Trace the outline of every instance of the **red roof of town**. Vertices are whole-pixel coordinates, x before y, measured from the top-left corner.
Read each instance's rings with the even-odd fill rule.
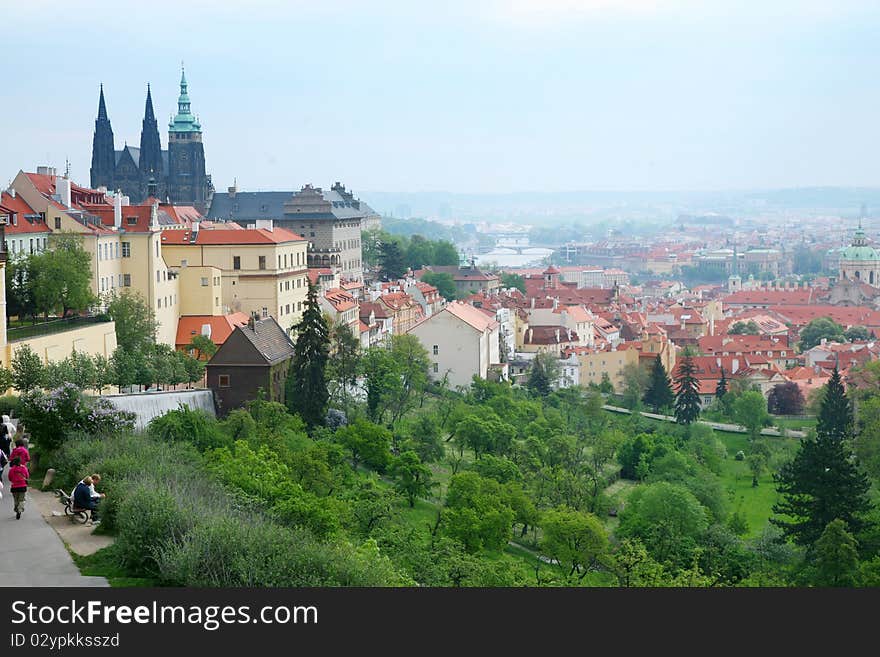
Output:
[[[216,228],[197,231],[195,242],[191,240],[191,230],[168,230],[162,232],[162,242],[169,244],[224,245],[280,244],[284,243],[306,241],[303,237],[286,229],[276,227],[271,230],[263,228],[257,228],[240,230],[225,228]]]
[[[211,327],[210,339],[219,346],[225,342],[236,326],[246,326],[249,319],[248,314],[237,312],[228,315],[216,316],[201,315],[189,316],[183,316],[179,317],[176,339],[176,346],[181,347],[189,344],[194,336],[202,333],[202,327],[207,324]]]

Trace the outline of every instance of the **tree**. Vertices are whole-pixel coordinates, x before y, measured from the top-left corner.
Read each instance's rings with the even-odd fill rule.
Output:
[[[94,378],[94,387],[100,395],[104,389],[113,383],[114,375],[113,367],[111,361],[101,354],[93,356]]]
[[[852,407],[846,393],[836,365],[831,376],[824,387],[825,392],[823,401],[818,414],[816,430],[818,434],[826,435],[835,440],[841,441],[852,437],[853,429],[853,420]]]
[[[114,321],[118,347],[130,353],[134,353],[147,348],[155,342],[155,336],[158,325],[152,308],[139,293],[127,290],[121,293],[113,292],[109,298],[107,305],[107,312]]]
[[[728,390],[728,385],[726,375],[723,367],[721,367],[721,376],[716,386],[715,396],[717,401],[722,401]]]
[[[397,241],[391,239],[382,243],[379,253],[379,262],[383,279],[387,281],[394,281],[400,279],[405,275],[407,268],[405,260]]]
[[[69,382],[75,384],[80,390],[84,390],[94,388],[96,375],[95,364],[91,357],[88,355],[74,350],[67,359],[69,365],[70,377]]]
[[[451,274],[444,272],[433,272],[429,271],[422,275],[421,281],[437,288],[440,295],[444,297],[448,302],[456,299],[456,287],[454,279]]]
[[[802,353],[821,343],[822,339],[829,341],[840,342],[845,342],[844,330],[842,326],[838,324],[828,317],[819,317],[809,322],[800,332],[800,337],[799,348]]]
[[[525,294],[526,292],[525,279],[519,274],[505,272],[501,274],[501,286],[504,288],[514,288]]]
[[[676,394],[675,405],[675,415],[677,423],[690,424],[698,418],[700,411],[699,382],[696,376],[696,367],[690,353],[685,351],[678,367],[675,379],[675,390]]]
[[[766,456],[762,453],[751,453],[746,458],[746,462],[752,474],[752,487],[759,487],[759,478],[765,469],[767,461]]]
[[[778,415],[793,415],[800,414],[803,410],[805,402],[802,392],[796,383],[792,382],[786,382],[774,386],[769,393],[767,403],[768,409],[770,413]]]
[[[336,441],[342,445],[348,453],[356,470],[361,462],[383,473],[390,459],[391,432],[383,427],[364,420],[359,419],[351,424],[338,429],[334,435]]]
[[[360,348],[360,343],[349,325],[339,321],[330,328],[330,358],[327,365],[327,379],[331,383],[330,392],[330,399],[341,404],[346,409],[348,405],[349,392],[356,384],[361,359]]]
[[[445,534],[460,541],[468,552],[476,552],[482,549],[496,551],[503,550],[510,538],[515,513],[504,498],[503,487],[495,480],[484,478],[474,472],[462,472],[451,477],[445,506],[442,513],[442,526]]]
[[[874,395],[859,404],[859,429],[853,440],[854,450],[860,462],[868,474],[876,479],[880,479],[880,396]]]
[[[391,472],[395,479],[395,488],[406,497],[411,508],[415,506],[415,500],[420,497],[426,497],[434,485],[430,468],[423,464],[416,453],[412,451],[404,451],[392,464]]]
[[[526,386],[535,396],[546,397],[550,395],[558,380],[559,374],[559,366],[557,361],[553,354],[547,353],[538,353],[532,361]]]
[[[434,252],[432,265],[443,266],[458,266],[460,259],[458,251],[453,243],[447,240],[439,240],[434,242]]]
[[[4,392],[13,386],[13,375],[11,371],[7,368],[1,365],[0,366],[0,391]]]
[[[197,382],[202,381],[205,372],[206,366],[204,361],[184,355],[185,357],[183,361],[185,376],[185,381],[190,385]]]
[[[608,372],[603,372],[601,378],[599,386],[599,392],[606,394],[614,394],[614,387],[610,379]]]
[[[735,322],[728,331],[728,334],[733,335],[758,335],[760,332],[760,328],[754,320],[748,320],[747,322],[741,321]]]
[[[578,511],[562,506],[545,512],[541,519],[541,527],[543,531],[543,539],[541,545],[542,552],[548,556],[569,567],[569,577],[578,571],[580,580],[591,570],[604,561],[608,551],[608,538],[602,523],[592,514]]]
[[[409,240],[406,249],[406,261],[408,266],[413,270],[422,268],[426,265],[434,264],[434,244],[421,235],[413,235]]]
[[[62,233],[52,236],[49,250],[31,256],[29,272],[33,282],[32,289],[36,310],[47,316],[51,313],[57,313],[64,317],[71,311],[80,312],[89,308],[96,300],[91,291],[91,257],[82,246],[82,237],[72,233]]]
[[[643,398],[644,403],[652,408],[655,413],[670,406],[674,403],[675,398],[667,372],[662,362],[660,355],[658,354],[654,361],[651,371],[648,385]]]
[[[708,527],[707,512],[694,495],[682,486],[666,482],[657,482],[638,488],[631,494],[627,505],[620,515],[619,535],[623,538],[639,538],[653,558],[662,563],[667,561],[680,566],[688,563],[699,538]]]
[[[294,352],[285,387],[286,404],[291,413],[299,414],[310,429],[323,424],[326,414],[329,397],[326,379],[326,368],[329,355],[329,334],[327,324],[319,306],[316,287],[309,283],[305,308],[301,320],[293,327],[296,337]]]
[[[848,532],[846,523],[840,519],[835,519],[825,527],[815,546],[816,572],[816,583],[822,586],[841,587],[850,587],[855,585],[859,567],[857,543],[854,537]]]
[[[733,404],[733,416],[736,422],[746,427],[749,433],[750,440],[757,440],[760,436],[761,429],[769,419],[767,408],[767,403],[761,393],[756,391],[746,391],[736,398]]]
[[[6,311],[8,317],[15,315],[21,318],[27,316],[35,318],[38,312],[36,308],[33,291],[33,284],[32,257],[21,253],[10,256],[7,263],[5,275],[6,280],[7,302]]]
[[[872,332],[864,326],[852,326],[844,331],[844,336],[848,342],[865,341],[870,340],[873,336]]]
[[[207,336],[198,334],[193,336],[187,348],[195,352],[194,357],[199,360],[210,360],[217,351],[219,347]]]
[[[782,466],[774,478],[782,500],[773,507],[773,512],[779,516],[771,519],[771,523],[781,528],[786,536],[803,546],[811,546],[818,540],[828,523],[836,519],[842,519],[852,531],[859,532],[865,524],[863,517],[872,507],[867,494],[870,488],[870,481],[859,469],[851,454],[846,438],[851,424],[851,414],[838,377],[833,375],[828,384],[819,417],[815,439],[801,438],[799,449],[792,461]]]
[[[21,393],[27,393],[39,387],[43,378],[43,363],[39,356],[31,349],[29,345],[25,344],[16,350],[11,362],[12,376],[12,383],[14,388]]]
[[[623,405],[630,410],[636,411],[640,405],[648,380],[648,376],[644,369],[637,363],[631,363],[624,366],[622,373],[623,385]]]

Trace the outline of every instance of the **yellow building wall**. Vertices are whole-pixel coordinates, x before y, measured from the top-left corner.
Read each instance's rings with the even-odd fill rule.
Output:
[[[600,384],[604,373],[606,372],[616,392],[621,392],[624,384],[623,375],[624,368],[630,364],[638,364],[639,358],[637,349],[628,349],[623,351],[603,351],[587,354],[579,354],[578,358],[580,365],[580,384],[586,386],[591,383]]]
[[[179,290],[180,296],[179,315],[208,315],[215,316],[224,314],[222,310],[222,272],[214,267],[188,266],[179,268]]]
[[[37,336],[7,343],[3,350],[4,366],[8,367],[17,351],[27,344],[45,363],[62,360],[67,357],[74,351],[91,355],[102,355],[109,358],[116,348],[115,322],[109,321],[81,326],[68,331],[42,336]]]

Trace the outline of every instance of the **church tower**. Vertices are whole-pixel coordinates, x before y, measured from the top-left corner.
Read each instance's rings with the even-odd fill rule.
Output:
[[[140,143],[139,167],[141,174],[141,180],[147,182],[151,180],[162,181],[164,174],[161,147],[157,121],[154,114],[150,88],[148,84],[144,118],[142,124]],[[145,187],[143,191],[145,196],[150,192]]]
[[[90,187],[95,188],[101,185],[113,190],[115,164],[114,139],[110,121],[107,114],[103,89],[101,84],[99,101],[98,114],[95,124],[90,175]]]
[[[178,113],[169,124],[168,151],[168,195],[173,203],[191,205],[204,212],[208,201],[210,182],[206,174],[205,160],[201,127],[196,117],[192,114],[185,72],[182,70],[178,103]]]

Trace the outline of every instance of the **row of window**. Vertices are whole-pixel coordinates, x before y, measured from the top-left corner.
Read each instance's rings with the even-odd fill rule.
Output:
[[[41,238],[28,238],[28,243],[29,247],[26,253],[33,254],[47,249],[47,238],[43,236],[41,244]],[[5,241],[7,251],[13,254],[26,252],[24,238],[21,238],[16,241],[15,239]]]
[[[210,285],[212,279],[208,277],[201,277],[201,286],[205,287]],[[220,277],[213,277],[213,286],[220,286]]]
[[[293,287],[298,288],[302,288],[305,278],[297,278],[295,281],[295,286],[292,285],[290,279],[279,283],[279,292],[290,291]]]
[[[131,287],[131,274],[118,274],[118,279],[112,275],[100,278],[100,289],[101,293],[113,290],[117,287]]]
[[[338,242],[334,242],[334,248],[349,249],[360,248],[361,244],[361,239],[349,239],[347,240],[343,240]]]
[[[157,301],[157,309],[168,308],[177,304],[176,294],[174,295],[169,295],[164,297],[160,297]],[[164,301],[164,306],[162,305]]]
[[[296,266],[301,266],[306,263],[301,262],[302,257],[303,253],[297,252],[294,266],[294,254],[283,254],[283,259],[281,254],[278,255],[278,267],[279,269],[291,267]],[[290,263],[288,266],[288,255],[290,256]]]
[[[292,312],[301,312],[302,308],[302,302],[298,302],[295,304],[286,304],[282,306],[279,306],[279,317],[288,314]]]
[[[120,242],[101,244],[99,241],[98,246],[98,260],[103,260],[118,259],[120,256]],[[123,257],[130,257],[125,255],[123,250]],[[130,243],[126,243],[130,247]],[[129,252],[130,255],[130,248]]]

